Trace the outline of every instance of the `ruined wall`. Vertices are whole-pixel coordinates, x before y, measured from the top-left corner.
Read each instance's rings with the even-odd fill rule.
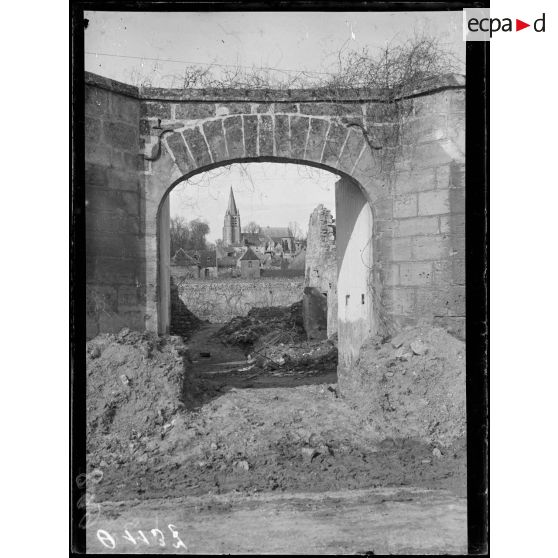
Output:
[[[309,221],[305,267],[305,287],[316,288],[319,293],[326,294],[327,300],[327,329],[325,333],[328,337],[337,331],[337,265],[335,241],[335,226],[331,211],[320,204],[311,214]],[[308,323],[309,317],[305,311],[305,328],[308,334],[312,324]],[[310,292],[304,295],[310,297],[315,296]],[[305,303],[304,308],[308,307]]]
[[[139,160],[139,102],[135,88],[119,84],[105,90],[94,83],[86,83],[85,88],[85,166],[86,234],[87,312],[87,336],[91,337],[100,332],[114,332],[126,327],[143,330],[145,309],[145,258],[143,241],[144,227]]]
[[[193,280],[185,281],[178,286],[178,295],[185,306],[199,318],[214,323],[224,323],[236,316],[245,316],[252,307],[288,306],[301,300],[303,295],[303,277],[299,278],[263,278],[251,280],[242,278],[226,279]]]

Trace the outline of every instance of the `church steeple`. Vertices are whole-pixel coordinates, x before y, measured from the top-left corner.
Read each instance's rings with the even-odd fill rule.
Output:
[[[228,207],[226,213],[226,215],[231,215],[235,216],[239,215],[236,204],[232,188],[232,186],[231,185],[230,190],[229,200]]]
[[[234,245],[238,245],[242,244],[241,235],[240,214],[237,208],[232,188],[231,186],[230,191],[228,206],[224,217],[223,238],[224,245],[229,246]]]

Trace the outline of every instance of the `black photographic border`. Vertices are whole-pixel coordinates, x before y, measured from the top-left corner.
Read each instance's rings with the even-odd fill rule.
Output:
[[[84,90],[84,10],[114,11],[298,11],[372,11],[383,12],[460,11],[464,8],[489,8],[489,2],[390,2],[305,0],[301,1],[243,1],[235,0],[201,3],[195,2],[109,1],[78,1],[70,4],[70,62],[71,72],[70,139],[70,357],[71,367],[69,375],[70,427],[70,555],[85,554],[85,530],[78,525],[86,511],[77,505],[84,492],[76,486],[76,477],[85,472],[86,400],[85,300],[85,215]],[[489,508],[488,492],[489,436],[488,430],[489,410],[488,338],[489,324],[488,295],[489,269],[489,216],[488,212],[489,171],[489,42],[468,42],[466,46],[466,327],[467,469],[468,555],[488,554]]]

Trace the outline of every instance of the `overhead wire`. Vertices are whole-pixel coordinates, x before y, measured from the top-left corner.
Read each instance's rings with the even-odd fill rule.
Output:
[[[203,62],[182,60],[135,56],[129,55],[123,55],[111,53],[101,53],[85,51],[85,54],[89,55],[141,60],[159,62],[164,62],[185,64],[203,66],[212,66],[228,68],[234,68],[266,70],[307,74],[324,75],[336,75],[331,72],[322,72],[310,70],[278,68],[269,66],[250,66],[234,64],[222,64],[214,62]]]

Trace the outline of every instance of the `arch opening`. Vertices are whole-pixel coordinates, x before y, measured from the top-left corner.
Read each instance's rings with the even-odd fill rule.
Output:
[[[251,163],[275,163],[267,166],[275,167],[277,163],[289,163],[287,167],[313,168],[328,171],[332,185],[331,205],[335,216],[334,225],[335,229],[334,280],[327,270],[312,268],[321,265],[317,260],[324,255],[313,255],[313,261],[304,263],[304,293],[300,293],[304,301],[305,327],[308,337],[312,339],[311,326],[316,320],[306,319],[317,307],[323,321],[317,327],[317,336],[329,336],[338,332],[339,362],[340,370],[347,370],[355,359],[361,344],[375,329],[371,276],[373,257],[373,218],[372,207],[361,185],[347,174],[326,165],[269,157],[264,160],[242,159],[234,162],[250,166]],[[157,222],[157,273],[158,277],[157,286],[158,328],[160,333],[171,333],[172,310],[171,305],[171,290],[172,272],[170,243],[171,193],[183,184],[186,189],[192,178],[221,167],[235,167],[233,162],[198,169],[175,180],[165,192],[158,209]],[[296,256],[295,242],[287,239],[279,239],[278,245],[283,253]],[[201,269],[198,279],[206,280],[212,277],[219,279],[221,272],[216,254],[216,270]],[[247,261],[246,265],[247,277],[255,278],[254,262]],[[247,221],[237,222],[235,215],[230,224],[239,227]],[[258,268],[258,278],[269,276],[270,270],[264,270],[261,276]],[[313,226],[312,219],[308,211],[309,227]],[[275,293],[270,289],[271,299]],[[291,220],[285,215],[286,222]]]

